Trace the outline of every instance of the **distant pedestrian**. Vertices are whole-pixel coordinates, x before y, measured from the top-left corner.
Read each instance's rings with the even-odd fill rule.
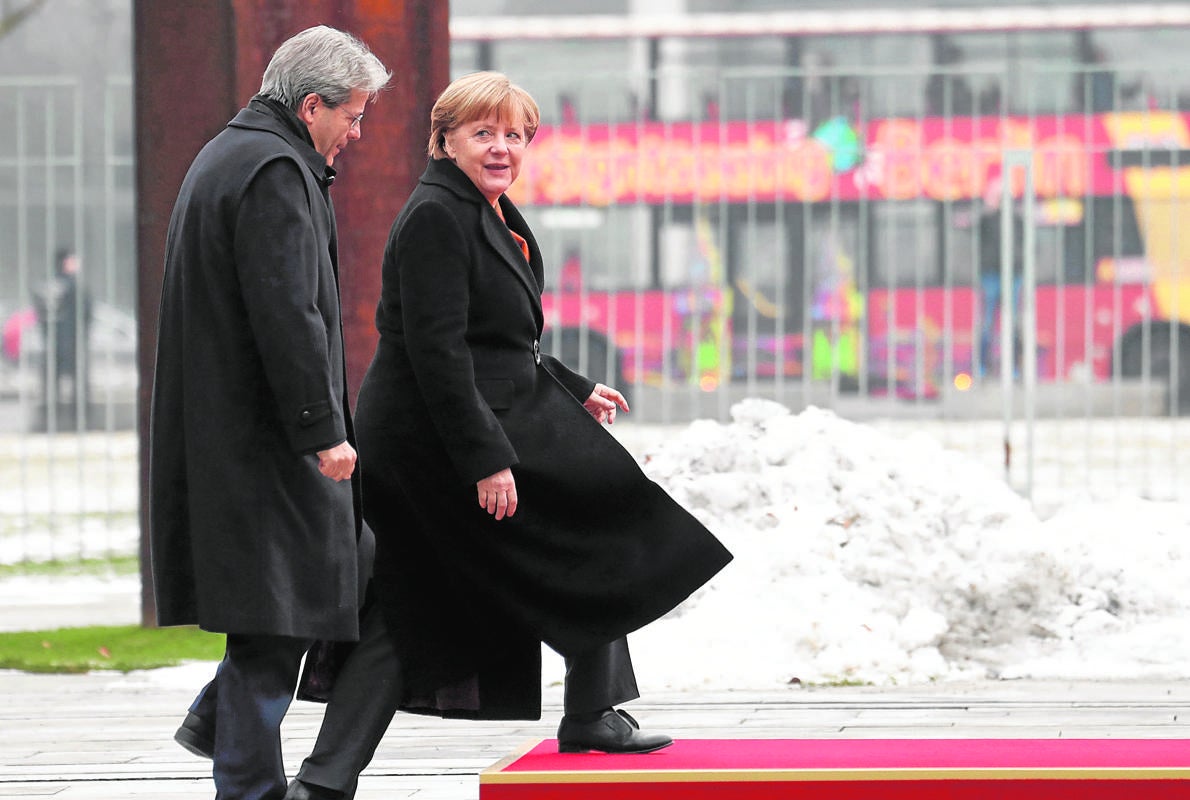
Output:
[[[88,385],[88,346],[93,317],[92,299],[81,279],[82,260],[72,248],[63,248],[56,252],[53,277],[34,296],[34,306],[44,345],[44,363],[42,367],[42,400],[49,414],[50,407],[68,402],[72,405],[80,404],[85,408],[89,400]]]
[[[1001,207],[1001,184],[998,179],[990,182],[985,192],[983,211],[978,223],[979,237],[981,305],[980,328],[979,369],[981,375],[998,368],[1000,361],[1005,355],[994,346],[997,333],[1003,323],[1002,242],[1002,219],[1006,212],[1010,217],[1012,248],[1010,269],[1011,297],[1014,318],[1013,329],[1013,352],[1020,350],[1019,331],[1019,316],[1023,271],[1023,233],[1021,221],[1014,212],[1010,202],[1006,209]]]

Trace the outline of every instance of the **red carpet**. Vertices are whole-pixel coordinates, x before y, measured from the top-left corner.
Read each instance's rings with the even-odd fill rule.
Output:
[[[1190,740],[1150,739],[913,739],[781,740],[680,740],[670,748],[647,755],[558,754],[556,740],[546,740],[487,769],[480,776],[480,800],[673,800],[744,800],[785,797],[810,800],[934,800],[940,798],[959,800],[1032,800],[1132,798],[1147,800],[1190,800]]]

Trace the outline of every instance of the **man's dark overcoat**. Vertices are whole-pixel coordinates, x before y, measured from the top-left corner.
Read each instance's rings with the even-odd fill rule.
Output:
[[[668,612],[723,567],[732,557],[712,535],[643,473],[633,458],[582,406],[595,384],[540,351],[543,275],[540,251],[522,216],[505,196],[499,200],[507,226],[462,170],[446,159],[431,162],[393,227],[384,258],[382,292],[376,319],[381,339],[361,390],[357,411],[366,518],[377,537],[376,584],[397,649],[407,690],[404,709],[445,715],[490,718],[536,718],[540,715],[541,641],[565,655],[575,655],[618,638]],[[476,481],[511,466],[520,503],[513,517],[498,521],[478,505]],[[525,237],[531,256],[527,262],[508,229]]]
[[[297,117],[276,102],[255,98],[198,154],[184,181],[169,224],[151,422],[151,546],[158,619],[161,625],[196,624],[210,631],[345,640],[358,638],[359,493],[357,480],[336,482],[319,473],[317,451],[354,439],[349,412],[337,277],[336,224],[327,189],[334,176]]]

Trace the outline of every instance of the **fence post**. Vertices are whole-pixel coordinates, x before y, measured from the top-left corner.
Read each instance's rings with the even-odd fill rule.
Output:
[[[1036,393],[1036,279],[1035,230],[1036,223],[1033,154],[1032,150],[1008,150],[1003,153],[1001,188],[1001,303],[1000,350],[1005,459],[1005,477],[1011,484],[1011,430],[1013,418],[1013,388],[1017,364],[1014,338],[1015,322],[1015,280],[1016,240],[1012,230],[1015,224],[1022,225],[1021,326],[1022,350],[1020,368],[1022,385],[1023,413],[1026,430],[1024,495],[1031,500],[1034,477],[1034,437]],[[1022,211],[1019,223],[1014,220],[1011,173],[1018,169],[1023,171]]]

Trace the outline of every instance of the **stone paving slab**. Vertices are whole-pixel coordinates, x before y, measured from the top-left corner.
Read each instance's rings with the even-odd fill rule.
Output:
[[[629,707],[647,725],[686,738],[1022,738],[1083,737],[1190,738],[1190,682],[1130,681],[1126,682],[992,681],[896,688],[852,687],[778,689],[771,692],[670,692],[645,690],[645,698]],[[159,681],[156,673],[46,676],[0,671],[0,798],[16,797],[97,800],[113,798],[162,798],[166,800],[208,800],[214,796],[209,763],[190,755],[172,741],[172,734],[200,681]],[[540,722],[466,722],[402,715],[395,720],[360,785],[359,800],[477,800],[478,772],[526,743],[554,736],[562,698],[556,688],[547,689],[545,714]],[[283,730],[285,759],[291,775],[311,747],[321,714],[321,705],[295,702]]]

